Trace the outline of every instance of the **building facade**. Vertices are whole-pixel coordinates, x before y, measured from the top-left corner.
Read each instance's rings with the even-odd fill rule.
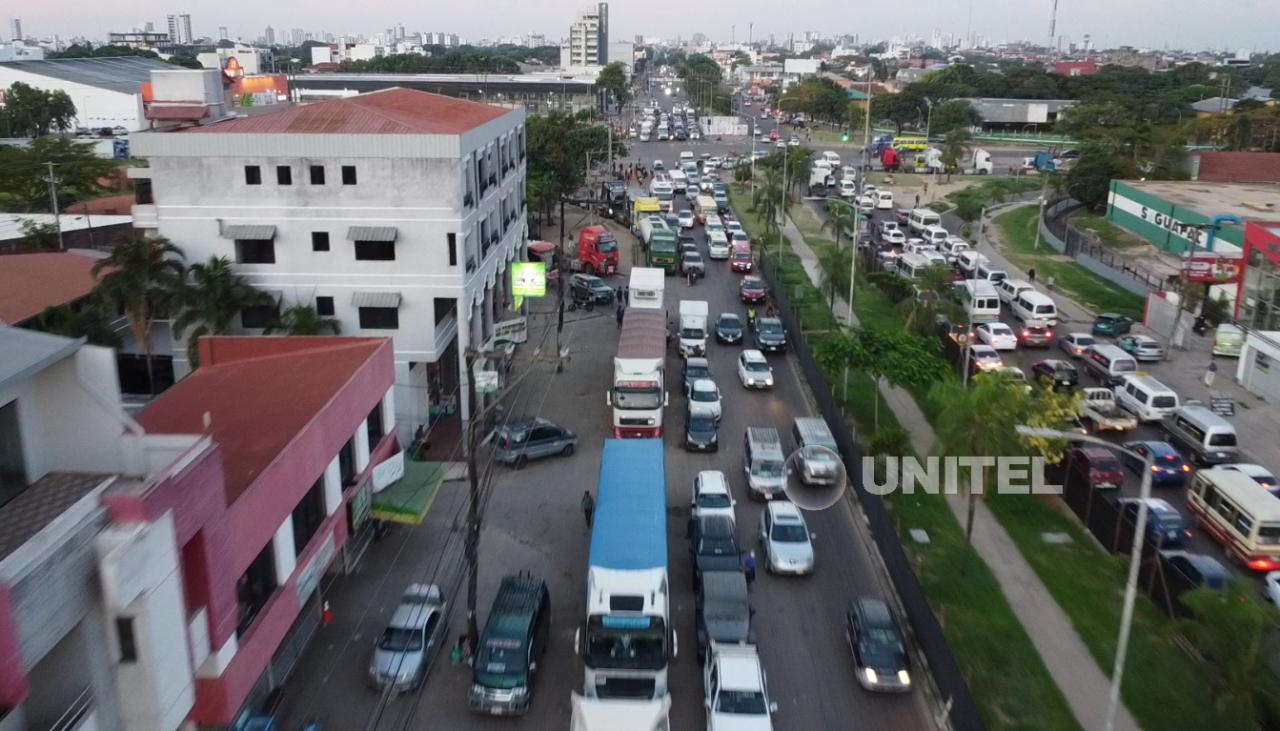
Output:
[[[394,88],[413,89],[461,99],[507,107],[523,107],[529,114],[555,110],[574,112],[599,109],[599,96],[595,90],[595,76],[584,74],[546,73],[509,75],[445,74],[314,73],[295,76],[289,80],[294,101],[308,103]]]
[[[6,89],[15,82],[20,81],[34,87],[49,91],[65,91],[75,104],[77,114],[72,126],[93,129],[123,127],[131,132],[148,127],[143,107],[142,86],[150,80],[151,71],[173,68],[161,60],[136,57],[112,57],[108,58],[21,60],[0,64],[0,90]]]
[[[575,67],[604,66],[610,62],[609,56],[608,3],[599,3],[595,9],[577,13],[575,20],[571,25],[567,47],[568,53],[568,66]]]
[[[468,413],[463,375],[467,350],[485,345],[509,303],[506,271],[527,241],[525,186],[525,112],[398,88],[244,117],[164,128],[132,136],[133,154],[150,162],[131,174],[147,181],[148,197],[134,208],[135,226],[175,242],[192,262],[225,255],[251,284],[274,295],[274,305],[243,312],[240,330],[255,334],[272,325],[287,306],[308,305],[341,324],[343,334],[390,337],[394,340],[397,419],[403,441],[440,411]],[[173,341],[174,371],[180,376],[188,371],[182,343]],[[189,120],[202,120],[205,113],[185,107]],[[152,107],[153,114],[165,113],[160,96]]]
[[[183,13],[184,14],[171,15],[167,15],[168,35],[172,43],[182,45],[191,45],[194,41],[191,24],[191,18],[189,14]]]

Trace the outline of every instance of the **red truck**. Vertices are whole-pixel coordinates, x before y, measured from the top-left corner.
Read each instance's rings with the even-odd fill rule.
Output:
[[[886,172],[897,172],[900,167],[900,161],[901,155],[895,148],[885,146],[880,152],[880,161]]]
[[[614,235],[603,225],[587,226],[580,230],[574,250],[569,256],[570,268],[574,271],[580,271],[590,274],[611,275],[618,270],[618,246]]]
[[[546,281],[555,282],[559,277],[559,257],[555,244],[544,241],[531,241],[527,246],[527,260],[531,262],[544,262],[546,266]]]

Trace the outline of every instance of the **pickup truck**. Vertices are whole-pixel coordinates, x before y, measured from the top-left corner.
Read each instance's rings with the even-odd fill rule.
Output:
[[[1104,388],[1082,388],[1083,399],[1078,403],[1078,413],[1081,419],[1092,424],[1092,431],[1128,431],[1137,427],[1138,423],[1136,418],[1119,409],[1112,390]]]

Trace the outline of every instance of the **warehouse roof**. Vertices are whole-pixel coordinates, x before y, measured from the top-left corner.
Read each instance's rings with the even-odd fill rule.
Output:
[[[119,57],[31,60],[14,61],[0,63],[0,68],[16,70],[129,95],[140,93],[142,84],[151,82],[150,73],[155,70],[173,70],[175,66],[156,59],[129,56]]]

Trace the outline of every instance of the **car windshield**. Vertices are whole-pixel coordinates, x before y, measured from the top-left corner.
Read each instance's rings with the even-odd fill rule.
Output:
[[[640,410],[650,410],[659,408],[662,404],[662,390],[655,383],[644,386],[617,386],[614,391],[614,403],[617,408],[625,410],[631,409]]]
[[[870,658],[877,658],[884,661],[891,657],[900,656],[904,651],[901,637],[895,632],[886,628],[869,627],[864,632],[861,643],[864,655]]]
[[[782,332],[782,328],[778,323],[762,321],[758,325],[758,330],[764,334],[777,334]]]
[[[745,366],[746,370],[753,372],[761,373],[770,372],[770,367],[766,362],[758,361],[746,361]]]
[[[695,389],[692,393],[691,400],[699,402],[715,402],[719,400],[719,395],[717,391],[713,389]]]
[[[416,629],[398,628],[390,627],[385,629],[378,643],[378,649],[395,652],[410,652],[419,651],[423,648],[424,640],[422,630]]]
[[[754,463],[752,467],[751,474],[761,477],[781,477],[783,474],[783,462],[775,460],[762,460]]]
[[[751,281],[744,281],[741,288],[745,291],[751,291],[753,292],[760,291],[764,289],[763,283]]]
[[[786,543],[803,543],[807,541],[808,537],[805,526],[797,523],[775,523],[772,532],[772,538],[775,542]]]
[[[651,617],[635,618],[645,620],[646,627],[642,629],[616,629],[603,627],[603,623],[609,619],[595,616],[588,619],[586,665],[593,668],[609,668],[659,670],[667,665],[666,641],[666,630],[661,620]]]
[[[697,550],[697,554],[703,556],[732,556],[737,554],[737,548],[734,539],[730,536],[704,536],[699,539]]]
[[[484,642],[474,663],[474,678],[477,683],[485,687],[498,689],[511,688],[524,685],[528,653],[522,640],[503,638],[490,638]]]
[[[695,414],[689,418],[688,426],[689,432],[710,432],[715,430],[715,422],[713,417],[709,415],[699,414]]]
[[[767,713],[765,697],[762,691],[740,691],[722,690],[719,695],[716,704],[716,712],[721,713],[739,715],[763,715]]]
[[[600,293],[611,293],[613,289],[601,280],[594,280],[589,283],[590,290]]]
[[[726,330],[736,330],[741,328],[740,322],[735,318],[722,318],[719,322],[719,328]]]
[[[697,503],[699,508],[726,508],[731,507],[731,500],[728,494],[722,493],[703,493],[699,495]]]

